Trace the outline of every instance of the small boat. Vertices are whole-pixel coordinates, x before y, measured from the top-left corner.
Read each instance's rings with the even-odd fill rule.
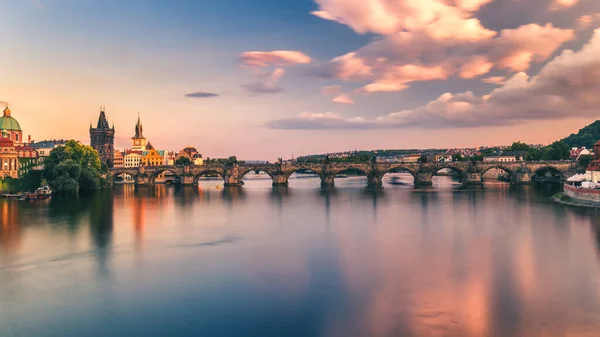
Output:
[[[407,185],[407,183],[399,178],[400,177],[394,176],[390,179],[389,184],[396,185]]]
[[[35,192],[35,196],[40,199],[44,199],[50,197],[52,193],[52,191],[48,185],[44,185],[44,186],[38,188]]]
[[[218,190],[222,189],[223,187],[221,185],[217,185],[215,188]]]
[[[348,178],[348,176],[344,174],[339,174],[334,177],[336,178]]]

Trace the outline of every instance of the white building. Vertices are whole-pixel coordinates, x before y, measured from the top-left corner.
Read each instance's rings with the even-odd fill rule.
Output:
[[[130,150],[126,150],[125,152],[124,159],[123,163],[125,168],[134,168],[139,167],[141,162],[142,156],[142,152],[140,151]]]
[[[66,140],[46,140],[38,142],[34,142],[30,144],[27,145],[37,150],[39,157],[44,158],[49,156],[51,151],[55,148],[64,145],[66,142]]]

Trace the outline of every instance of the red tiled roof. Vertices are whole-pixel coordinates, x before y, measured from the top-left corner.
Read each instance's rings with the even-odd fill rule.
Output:
[[[5,147],[7,147],[14,146],[14,142],[8,138],[0,138],[0,146]]]
[[[586,170],[589,171],[600,171],[600,160],[595,160],[590,162]]]

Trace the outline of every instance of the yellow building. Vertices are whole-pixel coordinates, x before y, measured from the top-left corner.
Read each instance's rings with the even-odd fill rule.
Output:
[[[154,148],[151,143],[148,142],[146,146],[147,151],[143,151],[141,161],[142,159],[142,164],[145,166],[160,166],[164,165],[164,151],[159,151]]]
[[[10,137],[6,129],[2,131],[2,138],[0,138],[0,179],[7,177],[18,178],[18,171],[19,167],[18,154],[14,142],[8,137]]]

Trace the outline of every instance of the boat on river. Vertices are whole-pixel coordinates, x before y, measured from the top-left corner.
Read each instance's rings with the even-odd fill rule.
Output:
[[[394,185],[405,185],[409,184],[407,182],[400,179],[401,178],[397,176],[393,176],[388,183]]]
[[[48,185],[44,185],[35,190],[35,194],[38,199],[45,199],[51,196],[52,192],[52,191]]]

